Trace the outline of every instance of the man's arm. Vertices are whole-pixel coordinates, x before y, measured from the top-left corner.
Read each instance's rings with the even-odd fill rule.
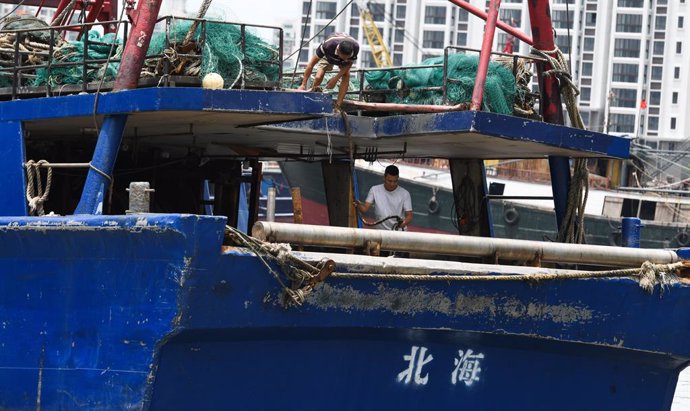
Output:
[[[354,202],[355,207],[359,210],[360,213],[366,213],[370,208],[372,204],[373,203],[368,202],[364,202],[364,203],[357,201]]]
[[[341,68],[338,74],[342,77],[340,84],[338,95],[335,105],[336,108],[339,108],[345,96],[349,86],[350,72],[352,66],[352,62],[348,66]]]
[[[305,69],[304,76],[301,84],[298,88],[298,90],[306,90],[306,85],[307,87],[309,77],[310,77],[313,70],[313,69],[320,59],[318,56],[314,55],[309,62],[306,68]]]
[[[401,224],[398,226],[402,229],[407,227],[411,222],[413,218],[413,213],[411,210],[405,212],[405,217]]]

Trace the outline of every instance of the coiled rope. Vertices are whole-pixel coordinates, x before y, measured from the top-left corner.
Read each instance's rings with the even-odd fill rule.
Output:
[[[45,160],[40,160],[36,162],[30,160],[25,164],[27,181],[26,196],[28,203],[30,215],[36,215],[41,216],[45,215],[43,205],[48,198],[50,191],[52,180],[52,167],[48,166],[45,186],[45,190],[44,190],[41,177],[40,167],[51,164]]]

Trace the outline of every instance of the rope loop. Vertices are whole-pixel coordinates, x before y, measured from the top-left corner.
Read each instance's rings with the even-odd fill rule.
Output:
[[[34,215],[41,216],[45,215],[43,205],[48,199],[52,183],[52,167],[49,166],[49,162],[45,160],[36,161],[30,160],[25,164],[27,181],[26,196],[28,203],[30,215]],[[41,172],[40,170],[42,166],[47,166],[47,175],[46,177],[45,190],[42,183]]]

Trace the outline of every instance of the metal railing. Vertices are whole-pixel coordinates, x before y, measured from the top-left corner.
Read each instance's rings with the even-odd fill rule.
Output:
[[[121,62],[121,58],[113,52],[110,58],[89,58],[89,48],[94,45],[109,46],[113,44],[89,39],[88,32],[92,27],[110,24],[123,26],[122,44],[126,43],[130,24],[127,20],[89,23],[9,30],[0,30],[0,35],[12,40],[12,49],[0,48],[0,56],[4,56],[6,60],[0,60],[0,78],[8,78],[10,85],[0,89],[0,94],[15,99],[20,97],[39,96],[49,97],[58,94],[69,94],[99,90],[102,81],[89,81],[89,71],[97,69],[105,63],[112,64]],[[207,29],[209,24],[216,24],[239,27],[240,67],[248,67],[246,52],[248,29],[268,29],[276,32],[279,44],[275,52],[275,58],[254,60],[251,63],[276,66],[277,76],[264,82],[252,82],[247,79],[246,70],[241,71],[235,88],[280,88],[283,73],[282,58],[283,31],[281,27],[168,16],[157,19],[165,25],[165,45],[163,54],[147,55],[146,60],[157,59],[162,62],[162,70],[154,86],[170,86],[173,72],[170,56],[165,54],[165,50],[170,50],[174,43],[171,38],[172,21],[185,21],[198,22],[200,34],[192,51],[183,52],[175,51],[174,56],[192,61],[199,60],[199,64],[203,64],[203,51],[207,44]],[[83,48],[80,61],[54,61],[55,52],[62,33],[69,29],[80,32]],[[56,70],[78,66],[81,70],[81,81],[76,84],[56,84],[48,79],[53,78]],[[34,50],[27,49],[23,43],[38,37],[47,38],[48,42]],[[45,84],[34,84],[40,70],[44,70]],[[112,78],[102,84],[102,90],[110,90]]]

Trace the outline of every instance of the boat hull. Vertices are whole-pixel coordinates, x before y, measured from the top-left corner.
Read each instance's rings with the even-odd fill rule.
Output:
[[[631,279],[571,280],[537,284],[504,281],[448,282],[330,278],[315,288],[300,308],[283,306],[280,286],[261,260],[245,249],[221,248],[225,220],[221,218],[184,215],[135,215],[122,217],[6,218],[0,220],[0,270],[3,276],[0,345],[0,409],[90,409],[212,409],[224,404],[239,409],[391,409],[416,410],[463,406],[491,409],[583,409],[636,410],[669,409],[679,372],[689,361],[688,328],[681,325],[690,323],[690,287],[677,283],[663,293],[647,294]]]

